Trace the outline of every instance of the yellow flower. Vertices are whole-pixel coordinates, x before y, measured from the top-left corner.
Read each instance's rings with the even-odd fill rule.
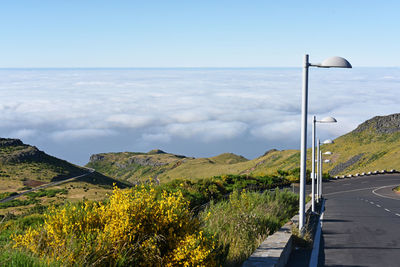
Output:
[[[116,264],[123,259],[131,265],[144,266],[159,266],[163,265],[172,266],[178,265],[189,266],[214,266],[213,256],[214,238],[205,237],[200,230],[200,221],[192,216],[189,207],[189,202],[185,199],[180,191],[174,193],[162,192],[159,196],[153,187],[138,186],[123,191],[114,185],[113,192],[108,201],[104,203],[85,202],[79,205],[69,204],[57,209],[52,207],[46,215],[42,231],[29,229],[24,235],[14,235],[15,247],[24,247],[36,254],[57,259],[68,265],[92,264],[103,265]]]

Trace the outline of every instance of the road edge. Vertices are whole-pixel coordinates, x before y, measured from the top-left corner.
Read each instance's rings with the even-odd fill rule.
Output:
[[[318,221],[316,233],[314,239],[313,248],[312,253],[310,258],[309,267],[314,267],[318,266],[318,262],[320,247],[321,234],[322,230],[323,222],[323,218],[325,210],[325,199],[323,199],[321,210],[322,211]]]

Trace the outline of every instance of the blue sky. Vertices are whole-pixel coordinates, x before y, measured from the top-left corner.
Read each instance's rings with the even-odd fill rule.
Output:
[[[337,117],[339,124],[319,127],[320,139],[337,137],[350,131],[364,121],[376,115],[385,115],[398,112],[400,80],[399,19],[400,2],[396,1],[196,1],[73,1],[2,1],[0,11],[0,132],[2,137],[19,138],[51,154],[78,164],[85,164],[93,153],[116,151],[147,151],[157,148],[174,153],[198,157],[216,155],[225,152],[233,152],[251,158],[261,155],[268,149],[299,149],[300,119],[301,67],[304,53],[309,53],[311,63],[317,63],[331,56],[343,56],[352,63],[354,69],[310,69],[310,88],[309,115]],[[200,69],[178,69],[192,66]],[[123,68],[160,68],[156,69],[127,69]]]
[[[400,9],[400,2],[396,1],[236,1],[92,1],[39,1],[2,1],[0,12],[0,43],[0,68],[42,67],[261,67],[300,66],[304,53],[309,53],[311,61],[320,61],[329,56],[337,55],[345,57],[355,66],[400,66],[400,56],[398,46],[400,42],[398,13]]]

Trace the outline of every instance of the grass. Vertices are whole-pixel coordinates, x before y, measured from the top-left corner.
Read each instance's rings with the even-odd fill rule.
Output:
[[[234,190],[228,199],[217,202],[212,201],[206,209],[199,213],[197,217],[201,222],[201,228],[207,236],[214,236],[217,241],[216,250],[212,253],[216,253],[218,260],[224,262],[226,266],[231,266],[239,264],[250,255],[267,236],[275,231],[297,212],[298,196],[289,192],[277,190],[273,192],[266,191],[263,193],[249,192]],[[45,261],[23,250],[12,249],[12,243],[11,238],[13,234],[20,234],[25,232],[28,228],[41,229],[44,222],[44,216],[41,214],[28,214],[17,216],[10,214],[5,217],[0,225],[0,262],[4,262],[3,266],[53,266],[58,264],[49,264]],[[238,184],[243,181],[237,178]],[[239,186],[229,185],[233,188]],[[201,190],[200,186],[196,189]]]
[[[219,242],[226,254],[225,266],[238,266],[253,253],[266,237],[277,230],[297,212],[298,199],[297,195],[287,191],[281,191],[277,190],[273,192],[265,191],[264,193],[246,192],[239,193],[235,191],[228,200],[221,201],[217,203],[213,203],[199,215],[205,220],[204,227],[205,231],[218,237]]]
[[[183,180],[177,179],[162,185],[156,188],[160,192],[164,190],[168,192],[174,192],[178,190],[182,192],[186,199],[190,201],[190,208],[201,209],[203,205],[213,200],[218,201],[227,197],[233,192],[239,190],[262,190],[275,188],[281,186],[287,186],[291,183],[283,178],[276,176],[258,176],[236,175],[223,175],[221,176],[216,176],[211,178],[195,180],[189,180],[187,179]]]
[[[60,265],[55,263],[56,262],[49,263],[42,259],[27,252],[15,250],[6,249],[0,252],[0,258],[1,266],[6,267],[24,266],[35,267],[61,266]]]
[[[16,250],[12,248],[12,244],[11,239],[12,234],[21,234],[25,231],[30,227],[37,227],[43,223],[44,219],[43,215],[39,214],[31,214],[17,217],[10,215],[6,216],[1,219],[0,228],[0,260],[1,266],[32,266],[36,267],[53,266],[58,266],[58,264],[53,262],[51,264],[36,256],[35,256],[28,252],[21,250]]]
[[[393,189],[395,192],[400,193],[400,185],[398,186]]]
[[[72,182],[52,188],[30,193],[17,203],[35,201],[26,207],[21,206],[20,212],[6,213],[0,219],[4,221],[0,226],[0,245],[3,249],[0,256],[12,264],[25,261],[27,266],[45,266],[38,259],[23,251],[17,252],[11,248],[11,234],[21,234],[29,227],[37,228],[43,221],[43,213],[47,211],[47,205],[60,205],[85,198],[103,200],[106,196],[107,189],[100,194],[86,183],[80,182]],[[242,207],[234,212],[233,202],[243,197],[243,194],[234,193],[229,197],[230,193],[240,191],[244,189],[251,190],[272,188],[288,183],[285,179],[274,176],[253,177],[244,175],[225,175],[196,181],[188,180],[177,180],[154,188],[161,198],[161,191],[173,192],[181,191],[186,200],[190,200],[190,208],[194,214],[200,214],[207,207],[206,203],[212,202],[207,209],[209,213],[212,209],[213,218],[219,217],[218,212],[230,205],[229,213],[236,216],[236,222],[244,218],[246,213],[254,214],[250,211],[246,211]],[[268,211],[267,217],[248,217],[248,224],[253,219],[255,224],[264,223],[259,226],[266,228],[256,235],[258,239],[251,247],[257,247],[257,242],[262,240],[265,236],[279,228],[283,221],[291,216],[291,208],[287,209],[282,208],[291,203],[285,193],[278,192],[276,193],[246,193],[249,198],[248,205],[263,206],[267,202],[268,208],[255,211],[257,216]],[[233,249],[228,251],[226,242],[219,245],[220,259],[234,253],[236,241],[232,240],[229,246]],[[241,239],[252,235],[250,227],[237,238]],[[222,234],[219,229],[212,229],[208,226],[207,233],[215,233]],[[74,200],[73,196],[81,195],[81,196]],[[8,212],[12,207],[3,210]],[[216,206],[222,204],[222,209]],[[262,199],[257,198],[262,195]]]
[[[275,173],[280,168],[289,169],[298,167],[299,153],[295,150],[288,150],[284,151],[273,151],[257,159],[249,160],[241,156],[230,153],[225,153],[214,157],[206,158],[189,158],[170,154],[132,153],[128,152],[99,154],[104,158],[100,160],[88,163],[87,166],[95,169],[99,172],[112,177],[130,182],[145,181],[151,178],[157,177],[161,183],[167,183],[175,179],[188,179],[195,180],[227,174],[231,174],[235,175],[244,174],[255,176],[261,176]],[[158,163],[162,166],[145,166],[134,163],[134,159],[146,159],[152,162]]]

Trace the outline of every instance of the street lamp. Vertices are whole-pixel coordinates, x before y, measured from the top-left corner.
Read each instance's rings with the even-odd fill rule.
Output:
[[[321,142],[318,140],[318,164],[317,162],[318,168],[317,189],[317,199],[319,200],[322,196],[322,178],[323,174],[322,169],[322,152],[320,148]],[[323,142],[322,143],[323,144],[333,144],[334,142],[333,140],[329,139],[328,139]],[[328,151],[323,154],[330,155],[333,153],[329,151]]]
[[[302,230],[305,220],[305,188],[306,166],[306,158],[307,142],[306,138],[307,132],[307,120],[308,98],[308,70],[310,66],[316,67],[327,68],[352,68],[351,64],[345,59],[340,57],[332,57],[325,60],[320,64],[313,64],[309,63],[309,54],[304,55],[303,72],[302,95],[302,113],[301,136],[301,144],[300,177],[300,189],[299,212],[299,229]]]
[[[326,117],[321,120],[317,120],[315,114],[313,117],[312,140],[312,170],[311,174],[312,186],[312,212],[315,212],[315,180],[316,176],[315,171],[315,148],[316,130],[316,123],[336,123],[337,121],[335,118],[331,117]]]

